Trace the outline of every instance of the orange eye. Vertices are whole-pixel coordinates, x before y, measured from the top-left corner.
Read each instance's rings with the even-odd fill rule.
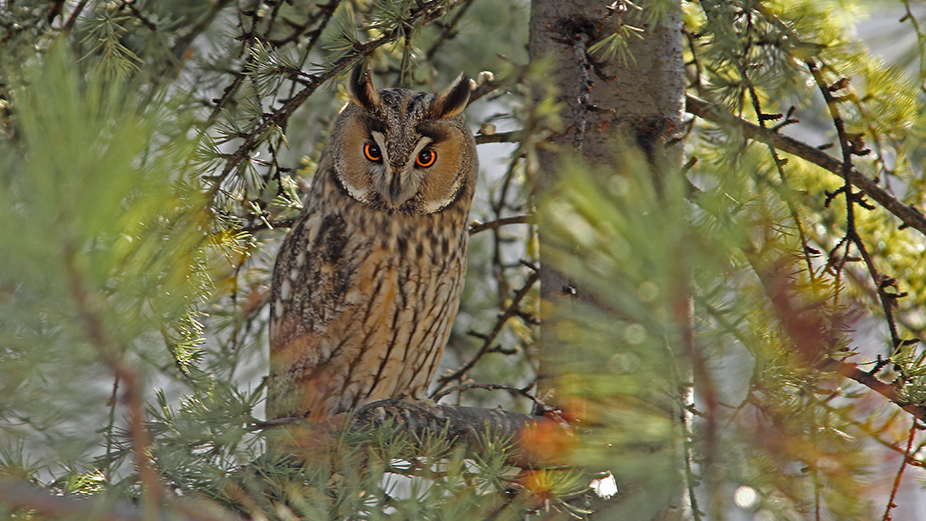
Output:
[[[431,149],[426,149],[421,151],[418,155],[416,159],[416,164],[421,167],[428,167],[432,165],[435,161],[437,156],[436,152]]]
[[[370,143],[365,144],[363,149],[365,157],[369,160],[375,162],[379,162],[382,158],[382,154],[379,148],[376,144]]]

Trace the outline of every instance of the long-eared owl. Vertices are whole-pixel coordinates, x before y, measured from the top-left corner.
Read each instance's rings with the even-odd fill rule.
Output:
[[[376,90],[364,65],[354,68],[348,89],[350,100],[336,118],[303,209],[282,244],[273,272],[270,331],[270,375],[267,418],[304,417],[316,422],[374,400],[397,397],[422,398],[435,373],[458,307],[466,266],[468,215],[478,168],[474,139],[461,114],[470,96],[470,81],[462,75],[438,94],[399,89]]]

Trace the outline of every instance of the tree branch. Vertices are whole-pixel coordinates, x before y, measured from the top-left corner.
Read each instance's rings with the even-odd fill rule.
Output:
[[[400,432],[424,440],[428,433],[446,433],[447,439],[454,443],[460,443],[470,450],[477,452],[483,450],[482,442],[489,437],[514,440],[518,449],[509,461],[510,464],[524,468],[529,467],[548,466],[562,454],[549,454],[534,442],[538,439],[537,432],[544,433],[542,437],[574,436],[569,426],[554,415],[536,416],[497,409],[460,406],[436,405],[426,406],[398,399],[388,399],[367,404],[357,409],[350,431],[361,432],[391,420],[400,427]]]
[[[436,404],[430,401],[412,402],[397,397],[364,404],[352,413],[338,414],[321,423],[310,423],[299,417],[279,418],[256,424],[255,429],[290,427],[305,431],[298,436],[300,449],[326,450],[325,440],[342,432],[362,433],[390,423],[398,427],[398,434],[409,436],[416,440],[426,439],[432,435],[437,435],[453,444],[464,447],[471,453],[484,453],[483,441],[488,440],[511,440],[512,448],[507,464],[523,468],[536,468],[562,465],[562,440],[574,438],[575,434],[571,426],[554,410],[541,415],[532,415],[504,410],[500,407],[494,409]]]
[[[504,225],[530,223],[532,218],[532,215],[518,215],[484,223],[480,222],[474,220],[472,224],[470,224],[468,232],[471,235],[490,229],[497,228]]]
[[[494,143],[513,143],[520,142],[523,137],[521,131],[511,131],[509,132],[505,132],[490,134],[476,134],[475,139],[477,144]]]
[[[521,288],[516,294],[509,305],[499,316],[492,331],[483,337],[484,342],[478,353],[468,362],[451,374],[445,375],[438,378],[438,382],[439,386],[436,392],[452,381],[463,377],[490,349],[494,340],[500,332],[509,319],[518,315],[520,303],[537,280],[539,280],[540,270],[533,270]]]
[[[433,58],[442,45],[453,38],[458,34],[456,28],[462,18],[473,3],[473,0],[464,0],[457,10],[452,20],[442,27],[441,33],[437,40],[426,53],[424,61],[428,63],[432,62]]]
[[[746,138],[756,140],[804,159],[844,178],[842,162],[826,153],[801,141],[770,131],[764,131],[757,125],[725,112],[722,108],[691,95],[686,95],[686,111],[710,122],[721,124],[732,124],[738,127]],[[911,227],[926,235],[926,216],[910,205],[903,203],[872,180],[856,170],[850,169],[848,175],[851,183],[903,222],[905,227]]]
[[[478,383],[470,382],[442,390],[436,393],[431,398],[437,402],[445,396],[454,392],[463,391],[473,389],[480,389],[493,391],[500,390],[507,391],[515,395],[522,396],[530,400],[545,411],[552,410],[549,406],[527,390],[531,387],[523,388],[519,388],[506,385],[486,383]]]
[[[911,422],[907,445],[904,454],[904,458],[894,480],[890,496],[888,500],[885,512],[881,521],[892,521],[891,510],[897,506],[895,501],[903,474],[906,467],[916,434],[917,428],[917,423],[915,419]]]
[[[834,366],[837,373],[854,381],[880,394],[896,405],[912,415],[921,422],[926,423],[926,406],[921,404],[911,403],[902,398],[899,394],[897,388],[890,384],[884,382],[868,372],[859,369],[857,364],[853,363],[838,361],[832,361],[832,366]]]
[[[502,83],[493,79],[488,79],[477,86],[476,89],[471,92],[469,103],[471,103],[495,91],[501,87]]]

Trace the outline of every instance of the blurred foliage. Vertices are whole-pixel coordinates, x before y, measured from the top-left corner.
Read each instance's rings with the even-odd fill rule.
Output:
[[[633,148],[615,140],[620,168],[605,169],[568,156],[561,167],[565,182],[545,194],[533,194],[538,150],[545,138],[566,128],[552,83],[555,59],[527,61],[528,1],[442,0],[235,2],[225,0],[0,2],[0,416],[0,474],[68,496],[136,501],[143,497],[138,461],[137,406],[146,410],[147,453],[164,489],[163,507],[180,517],[178,497],[195,497],[254,519],[522,519],[527,511],[549,520],[574,517],[648,519],[690,487],[697,519],[721,519],[745,508],[756,519],[870,519],[884,507],[905,452],[909,473],[922,475],[924,437],[904,411],[833,371],[827,362],[848,361],[881,378],[911,404],[926,405],[925,241],[878,206],[870,210],[837,194],[844,181],[832,173],[744,138],[739,127],[691,119],[681,146],[692,162],[681,174],[670,164],[651,164]],[[469,124],[486,135],[519,130],[511,142],[481,144],[482,173],[472,216],[482,222],[536,213],[534,221],[491,228],[473,236],[464,302],[442,364],[448,373],[481,355],[472,369],[437,385],[443,390],[465,382],[491,382],[526,388],[536,382],[539,290],[526,284],[538,262],[538,226],[558,268],[594,293],[594,305],[557,302],[545,320],[543,340],[555,348],[562,415],[577,425],[576,438],[541,432],[530,439],[583,469],[512,469],[510,440],[486,439],[484,453],[467,455],[441,438],[408,441],[389,425],[362,435],[343,435],[301,464],[264,453],[265,438],[279,431],[262,423],[269,280],[275,252],[310,180],[332,118],[346,100],[343,82],[354,60],[369,56],[379,85],[436,90],[462,71],[498,87],[468,107]],[[923,162],[925,47],[918,4],[852,1],[703,0],[682,3],[689,91],[738,116],[818,145],[841,142],[807,62],[818,65],[835,94],[846,132],[859,135],[870,153],[852,158],[857,169],[913,208],[926,204]],[[894,5],[891,29],[911,36],[909,51],[886,58],[865,47],[853,30],[860,17]],[[625,46],[646,24],[629,25],[589,46],[596,59],[634,63]],[[502,392],[452,392],[447,402],[527,411],[531,402]],[[889,318],[857,245],[845,246],[854,232],[879,273],[895,280],[899,298]],[[616,2],[652,23],[675,13],[672,2]],[[613,473],[620,490],[612,500],[589,492],[589,473]],[[524,299],[487,345],[485,339],[520,291]],[[0,516],[39,519],[37,514],[0,505]],[[753,502],[733,502],[743,486],[755,494]],[[889,320],[905,343],[892,341]]]

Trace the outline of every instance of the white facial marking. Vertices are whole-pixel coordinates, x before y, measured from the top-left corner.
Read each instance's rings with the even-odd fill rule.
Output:
[[[289,279],[284,279],[283,284],[282,282],[281,289],[280,298],[285,300],[289,298],[291,288],[291,284]]]
[[[383,133],[375,131],[371,131],[371,135],[378,146],[382,155],[382,162],[387,165],[390,164],[387,147],[386,146],[386,137]]]
[[[359,200],[363,200],[370,191],[370,187],[359,188],[347,182],[342,180],[342,183],[345,188],[348,191],[352,198]]]
[[[462,183],[464,176],[458,175],[450,189],[448,196],[439,200],[427,202],[423,207],[423,213],[433,213],[442,209],[452,202]]]

